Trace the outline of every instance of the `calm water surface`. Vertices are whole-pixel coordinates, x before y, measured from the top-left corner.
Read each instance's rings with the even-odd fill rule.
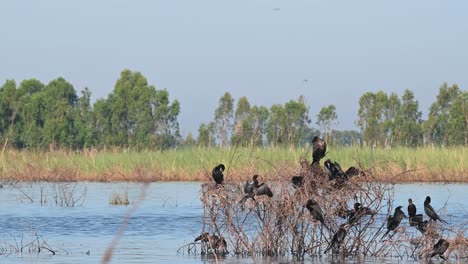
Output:
[[[76,193],[80,192],[86,187],[87,193],[83,204],[73,207],[60,207],[56,205],[53,197],[55,193],[49,183],[17,183],[16,188],[6,184],[0,190],[0,250],[0,263],[99,263],[106,248],[112,240],[121,223],[124,216],[129,207],[123,206],[113,206],[108,203],[113,193],[128,193],[130,202],[137,200],[143,184],[129,183],[78,183]],[[147,191],[147,197],[132,217],[121,239],[115,249],[111,263],[187,263],[214,262],[199,256],[178,255],[176,251],[181,246],[192,241],[201,230],[202,210],[200,199],[200,183],[152,183]],[[437,209],[445,205],[448,213],[445,217],[450,223],[459,224],[463,223],[468,224],[468,184],[395,184],[395,205],[402,205],[406,208],[408,198],[411,197],[421,213],[426,195],[431,195],[433,207]],[[32,227],[52,248],[57,250],[57,255],[53,256],[43,251],[39,255],[26,252],[22,254],[14,253],[9,254],[4,250],[14,245],[26,245],[33,237]],[[250,258],[227,257],[222,263],[251,263],[255,261]],[[323,258],[318,260],[306,260],[305,263],[327,263],[329,259]],[[263,260],[270,263],[283,263],[287,260]],[[365,260],[371,262],[399,262],[391,260]],[[45,205],[40,205],[41,190],[46,201]],[[358,260],[350,260],[351,264]]]

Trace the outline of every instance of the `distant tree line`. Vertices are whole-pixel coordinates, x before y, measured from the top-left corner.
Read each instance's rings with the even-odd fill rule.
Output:
[[[430,106],[428,120],[423,120],[418,101],[415,98],[413,92],[407,89],[400,99],[394,92],[389,95],[381,91],[374,93],[368,92],[361,96],[359,103],[359,108],[357,125],[361,128],[364,142],[372,146],[395,146],[399,145],[410,146],[417,146],[430,144],[447,146],[452,145],[468,145],[468,91],[462,91],[456,84],[449,86],[445,82],[440,88],[435,102]]]
[[[131,147],[139,149],[148,148],[164,149],[174,147],[180,142],[179,125],[177,120],[180,110],[180,103],[176,100],[170,102],[168,90],[157,90],[154,86],[148,85],[146,78],[138,72],[123,70],[113,90],[106,99],[99,99],[92,106],[90,102],[91,93],[89,89],[85,88],[79,97],[73,86],[63,78],[57,78],[46,85],[35,79],[23,80],[18,87],[14,80],[8,80],[0,88],[0,138],[4,147],[8,145],[18,149],[74,149],[120,147],[124,148]]]
[[[313,127],[308,107],[303,96],[299,96],[296,100],[290,100],[283,104],[275,104],[270,107],[251,105],[246,97],[241,97],[236,102],[229,92],[224,93],[219,100],[211,122],[199,126],[197,139],[190,132],[183,140],[180,136],[178,118],[181,106],[177,100],[170,101],[168,90],[158,90],[153,86],[148,84],[146,79],[141,73],[124,70],[116,82],[114,89],[107,98],[98,100],[92,105],[90,101],[91,93],[87,87],[78,96],[73,86],[63,78],[57,78],[46,85],[35,79],[24,80],[18,86],[14,80],[7,80],[0,88],[0,139],[4,148],[8,146],[18,149],[62,149],[107,148],[166,149],[181,146],[203,146],[207,147],[235,145],[249,147],[280,146],[295,146],[307,144],[314,135],[321,135],[331,144],[340,145],[403,146],[418,146],[427,144],[444,145],[466,145],[468,138],[468,93],[462,90],[456,85],[449,86],[445,83],[440,87],[439,94],[430,108],[428,120],[423,120],[419,105],[412,91],[406,90],[400,99],[394,92],[389,95],[381,91],[375,93],[367,92],[360,97],[357,125],[362,131],[339,131],[334,129],[338,119],[335,105],[324,106],[316,116],[316,124],[319,129]]]

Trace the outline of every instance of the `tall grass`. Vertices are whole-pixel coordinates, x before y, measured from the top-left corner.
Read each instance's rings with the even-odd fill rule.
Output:
[[[224,174],[226,180],[238,180],[250,178],[252,174],[259,174],[267,179],[277,175],[277,170],[286,166],[289,170],[285,172],[283,168],[281,177],[289,178],[300,171],[299,161],[302,157],[311,160],[311,148],[194,148],[176,149],[164,151],[145,151],[141,152],[127,151],[106,151],[93,153],[71,152],[40,152],[7,150],[0,159],[0,178],[4,180],[53,181],[199,181],[210,180],[211,170],[216,164],[223,163],[228,167]],[[366,170],[372,170],[373,175],[377,175],[377,180],[406,182],[419,181],[433,181],[468,182],[468,155],[464,147],[456,147],[444,148],[437,147],[377,149],[354,147],[335,147],[329,146],[326,158],[339,162],[345,171],[349,166],[359,166]]]

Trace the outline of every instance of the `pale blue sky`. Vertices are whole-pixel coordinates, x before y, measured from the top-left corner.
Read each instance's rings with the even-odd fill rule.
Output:
[[[93,94],[93,100],[105,97],[111,92],[123,68],[141,72],[158,89],[167,88],[172,99],[178,98],[182,107],[179,119],[183,136],[197,130],[199,123],[211,121],[219,99],[228,90],[236,99],[246,95],[251,104],[270,106],[304,95],[308,102],[313,123],[321,107],[331,104],[336,104],[340,129],[355,129],[359,98],[364,92],[380,90],[402,94],[405,88],[413,89],[425,117],[443,82],[456,83],[464,90],[468,85],[468,1],[332,1],[292,0],[181,1],[173,0],[123,1],[62,1],[23,1],[19,0],[0,3],[0,83],[13,78],[19,83],[22,79],[36,78],[46,83],[60,75],[72,83],[78,92],[88,86]]]

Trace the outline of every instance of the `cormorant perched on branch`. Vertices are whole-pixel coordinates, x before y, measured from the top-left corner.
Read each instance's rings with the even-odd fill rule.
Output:
[[[327,159],[324,163],[325,168],[328,170],[329,179],[330,181],[333,180],[338,179],[343,180],[347,180],[348,178],[345,172],[344,172],[339,164],[340,163],[334,162],[332,163],[330,159]]]
[[[265,195],[271,198],[272,196],[273,198],[273,194],[271,190],[268,186],[267,184],[263,183],[261,184],[260,184],[255,193],[256,197],[257,196]]]
[[[311,199],[308,200],[306,204],[306,207],[309,211],[313,218],[321,222],[322,226],[323,225],[328,229],[329,229],[328,227],[324,222],[323,211],[315,200],[311,198]]]
[[[297,188],[301,188],[303,185],[304,177],[302,176],[294,176],[291,178],[291,182],[292,182],[294,187]]]
[[[258,179],[259,175],[254,175],[252,178],[252,182],[247,181],[244,185],[244,193],[246,194],[240,202],[244,202],[246,199],[250,198],[254,199],[254,196],[267,195],[267,196],[272,198],[273,194],[271,190],[265,183],[259,184]]]
[[[416,229],[420,231],[422,234],[426,234],[424,233],[426,232],[428,227],[428,222],[429,224],[428,220],[423,220],[425,221],[420,220],[422,221],[416,223]]]
[[[448,248],[450,244],[449,242],[444,239],[439,239],[439,240],[433,247],[433,252],[430,257],[432,258],[433,257],[437,255],[444,260],[446,260],[444,256],[443,255]]]
[[[331,248],[336,249],[338,245],[338,249],[342,245],[347,234],[347,230],[350,226],[346,224],[342,224],[338,230],[334,235],[330,244],[324,252],[325,255],[329,250]]]
[[[324,157],[325,157],[326,151],[326,143],[322,139],[317,136],[315,136],[312,141],[313,147],[313,152],[312,159],[313,157],[312,165],[315,164],[319,164],[320,160]]]
[[[246,183],[244,185],[244,193],[248,195],[251,194],[253,198],[253,196],[256,190],[259,186],[258,179],[259,175],[253,175],[252,180],[252,182],[246,181]]]
[[[409,204],[407,208],[408,212],[408,215],[410,219],[416,215],[416,211],[417,211],[416,207],[413,203],[411,198],[409,199],[408,200]]]
[[[225,168],[224,164],[219,164],[219,165],[213,168],[212,172],[212,176],[216,184],[222,184],[224,180],[224,177],[223,172],[225,169]]]
[[[382,239],[387,236],[390,231],[394,231],[399,225],[401,221],[404,217],[406,217],[403,211],[401,210],[402,206],[398,206],[395,210],[393,216],[389,216],[387,219],[387,232],[383,235]]]
[[[417,210],[415,205],[413,203],[412,198],[408,199],[409,204],[407,209],[408,209],[409,222],[410,226],[417,226],[418,224],[419,223],[423,221],[423,215],[421,214],[416,215]]]
[[[348,168],[345,173],[349,179],[350,178],[356,176],[365,176],[365,173],[359,169],[353,166],[352,166]]]
[[[424,208],[425,212],[429,217],[431,219],[435,221],[439,220],[440,221],[444,223],[448,223],[445,220],[441,219],[430,204],[431,203],[431,199],[430,196],[427,196],[424,203]]]
[[[359,203],[355,203],[352,210],[349,213],[349,218],[347,223],[351,225],[353,225],[357,223],[357,222],[362,216],[367,215],[373,215],[377,213],[373,210],[367,207],[361,207],[363,206]]]

